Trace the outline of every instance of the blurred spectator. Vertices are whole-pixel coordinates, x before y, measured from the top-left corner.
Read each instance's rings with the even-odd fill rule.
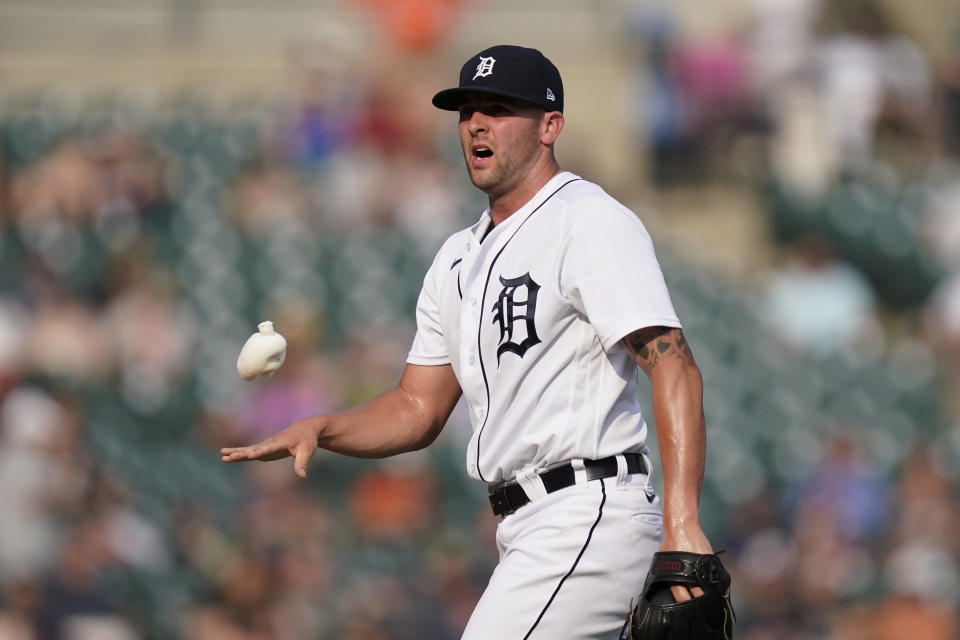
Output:
[[[355,0],[355,4],[368,7],[374,11],[381,22],[386,34],[396,48],[416,53],[424,53],[436,48],[451,31],[461,0]]]
[[[637,10],[633,18],[632,30],[637,34],[635,41],[642,43],[642,50],[637,53],[641,60],[638,66],[639,78],[635,120],[639,125],[637,133],[641,144],[649,150],[650,177],[655,185],[666,186],[702,179],[704,168],[698,154],[694,117],[683,93],[674,65],[676,46],[675,19],[671,12],[664,9],[659,11]]]
[[[931,254],[951,272],[960,272],[960,217],[957,213],[960,209],[960,166],[946,163],[940,169],[932,173],[929,187],[927,191],[928,200],[920,221],[922,237]]]
[[[748,26],[748,48],[751,86],[764,112],[766,113],[781,91],[787,90],[807,74],[815,39],[814,31],[819,18],[822,0],[751,0],[752,21]]]
[[[955,533],[960,525],[960,517],[955,507],[955,493],[949,482],[943,477],[934,461],[933,452],[925,447],[919,447],[905,461],[895,507],[898,515],[891,537],[894,543],[887,558],[886,579],[889,590],[907,599],[916,599],[933,609],[952,610],[960,597],[960,567],[956,560],[958,545]]]
[[[875,133],[880,122],[887,122],[905,130],[912,143],[930,140],[919,134],[931,115],[930,71],[926,60],[916,43],[896,28],[883,4],[876,0],[857,0],[850,2],[831,4],[824,18],[829,33],[817,46],[815,65],[818,90],[821,96],[829,141],[838,149],[842,171],[861,173],[870,166],[875,154]]]
[[[755,125],[748,80],[746,53],[738,40],[730,37],[685,38],[677,26],[675,9],[640,5],[634,10],[629,23],[637,41],[643,43],[641,74],[637,108],[642,136],[649,151],[653,183],[658,186],[692,184],[725,175],[731,167],[730,154],[738,135]]]
[[[109,303],[103,313],[120,369],[122,391],[129,404],[145,413],[153,412],[168,402],[172,389],[189,374],[191,365],[191,351],[195,320],[182,301],[175,297],[170,279],[144,261],[129,260],[124,262]]]
[[[945,140],[945,149],[955,158],[960,156],[960,21],[956,12],[952,16],[953,26],[948,38],[947,50],[942,70],[943,80],[943,113]]]
[[[69,533],[63,545],[55,572],[44,586],[45,604],[41,621],[41,638],[61,638],[67,640],[136,640],[139,636],[135,629],[122,615],[115,605],[107,600],[100,592],[98,582],[104,569],[113,562],[100,523],[90,521],[81,524]]]
[[[88,150],[79,139],[67,139],[37,163],[16,173],[11,183],[12,207],[22,228],[42,233],[46,230],[42,216],[59,216],[74,224],[87,225],[105,197],[104,185]]]
[[[184,499],[172,508],[170,538],[172,542],[174,561],[183,569],[193,573],[206,583],[215,584],[226,574],[226,568],[238,559],[240,552],[236,543],[228,537],[228,532],[214,522],[207,506],[195,500]]]
[[[478,563],[473,559],[478,555],[469,548],[477,541],[468,539],[450,537],[434,545],[429,551],[429,555],[424,559],[423,582],[431,587],[431,596],[443,604],[440,611],[451,637],[457,637],[460,630],[466,627],[467,622],[481,595],[489,574],[486,567],[477,567]]]
[[[768,107],[772,127],[769,150],[772,175],[792,192],[815,202],[824,196],[839,170],[840,160],[836,145],[825,135],[826,123],[820,100],[815,87],[806,79],[798,79],[771,96]]]
[[[289,221],[296,221],[308,217],[309,212],[308,195],[302,176],[285,159],[277,157],[266,149],[242,171],[232,188],[231,196],[231,215],[236,226],[243,234],[255,240],[261,240],[269,235],[270,230]]]
[[[932,606],[927,602],[908,596],[893,596],[875,604],[855,606],[839,614],[827,639],[832,640],[901,640],[906,637],[915,640],[952,640],[956,638],[959,629],[956,611]]]
[[[436,245],[442,235],[451,232],[463,219],[464,198],[453,177],[454,172],[429,151],[417,149],[409,150],[399,147],[386,154],[368,147],[359,147],[352,152],[343,154],[330,164],[329,171],[320,184],[324,199],[322,206],[324,218],[341,229],[361,232],[379,228],[405,231],[424,247]],[[469,215],[479,215],[481,208]],[[372,190],[369,185],[378,185]]]
[[[948,275],[940,282],[931,294],[924,310],[924,324],[929,337],[937,346],[952,368],[955,378],[960,380],[960,214],[960,170],[949,164],[931,187],[928,205],[920,221],[922,238],[932,253],[948,271]]]
[[[930,65],[917,43],[900,30],[882,2],[871,0],[823,4],[814,0],[794,0],[784,3],[757,2],[755,9],[756,22],[752,34],[754,56],[753,79],[772,127],[771,148],[772,165],[776,178],[807,197],[820,197],[837,176],[867,175],[879,161],[916,172],[934,159],[935,142],[933,89]],[[819,22],[821,35],[815,36],[812,28]]]
[[[690,109],[697,137],[701,140],[709,165],[710,177],[723,177],[731,167],[732,154],[736,149],[737,136],[753,125],[754,110],[749,89],[746,55],[742,41],[731,37],[717,37],[709,39],[703,38],[683,43],[677,53],[675,61],[677,77]]]
[[[309,171],[322,167],[326,160],[350,145],[354,137],[356,112],[362,106],[361,99],[365,77],[356,66],[354,57],[355,43],[348,43],[330,31],[324,37],[301,42],[293,48],[291,58],[294,75],[294,98],[276,110],[276,131],[271,131],[266,141],[269,157],[281,153],[284,160],[292,162],[294,167]]]
[[[110,250],[126,249],[139,231],[139,218],[165,197],[162,161],[140,133],[124,122],[106,117],[103,122],[97,123],[83,136],[67,137],[48,154],[32,165],[16,172],[11,182],[12,208],[22,230],[28,234],[43,234],[54,220],[60,219],[64,225],[82,228],[95,227]]]
[[[28,329],[28,324],[30,317],[29,311],[22,305],[16,301],[6,296],[0,295],[0,402],[19,381],[27,366],[26,348],[24,344]]]
[[[27,341],[28,356],[32,370],[52,377],[89,382],[103,381],[115,368],[115,357],[110,336],[96,309],[84,299],[53,292],[52,297],[36,307]],[[77,345],[83,345],[84,349],[77,349]]]
[[[891,554],[886,567],[886,579],[889,590],[899,598],[911,602],[917,602],[923,608],[948,612],[952,611],[960,590],[960,579],[955,561],[949,550],[942,545],[921,541],[905,542]]]
[[[0,576],[35,575],[50,568],[59,548],[63,516],[78,508],[87,486],[86,465],[88,461],[83,450],[78,415],[42,390],[25,386],[17,388],[6,396],[0,408],[0,504],[4,504],[4,517],[0,519]]]
[[[947,362],[953,367],[955,375],[960,375],[960,272],[944,280],[932,293],[926,309],[926,320],[931,336],[942,350]]]
[[[888,516],[888,488],[883,478],[868,467],[857,438],[851,434],[838,434],[828,448],[828,452],[810,477],[798,485],[792,493],[789,516],[796,550],[795,581],[796,596],[813,622],[851,598],[862,597],[877,578],[876,562],[869,553],[869,545],[882,536]]]
[[[96,519],[100,525],[103,541],[111,557],[118,563],[145,570],[159,570],[168,566],[170,553],[163,533],[138,512],[134,500],[134,491],[116,476],[102,471],[97,477],[87,497],[88,502],[87,511],[91,520]]]
[[[39,640],[37,627],[41,617],[41,608],[43,604],[43,596],[41,588],[35,579],[28,577],[18,577],[8,576],[1,582],[0,603],[0,637],[4,640]]]
[[[436,524],[437,505],[432,470],[427,464],[426,454],[407,454],[391,464],[385,464],[361,476],[352,487],[350,498],[350,507],[360,538],[377,544],[404,543],[428,533]]]
[[[459,175],[437,151],[438,125],[443,121],[429,103],[418,98],[429,93],[433,74],[422,68],[401,69],[391,66],[377,71],[378,77],[358,113],[355,144],[332,161],[327,173],[320,182],[318,206],[325,219],[345,229],[364,231],[371,227],[396,228],[404,231],[431,250],[461,223],[464,199]],[[470,211],[464,224],[472,223],[479,212]]]
[[[788,532],[775,526],[750,528],[749,535],[742,548],[738,549],[736,557],[736,566],[730,565],[737,582],[737,591],[734,604],[739,620],[759,629],[764,629],[769,633],[789,633],[804,625],[802,606],[795,597],[796,565],[799,561],[795,542],[789,538]]]
[[[852,268],[834,257],[829,244],[820,238],[808,236],[799,239],[789,248],[783,265],[771,271],[761,306],[761,317],[773,333],[783,340],[789,348],[799,351],[808,351],[821,356],[830,355],[840,349],[862,346],[877,338],[879,327],[872,290],[865,278]]]
[[[865,543],[875,539],[883,533],[889,517],[889,490],[883,477],[871,468],[861,438],[853,431],[842,431],[834,435],[826,449],[826,453],[810,477],[797,485],[792,492],[790,510],[792,525],[802,527],[804,520],[822,519],[822,523],[844,542]]]

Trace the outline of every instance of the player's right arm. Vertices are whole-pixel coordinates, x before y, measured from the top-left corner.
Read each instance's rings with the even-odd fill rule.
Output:
[[[316,415],[293,423],[288,427],[258,443],[242,447],[228,447],[221,449],[222,461],[227,462],[254,460],[276,460],[290,456],[294,457],[294,471],[301,478],[306,477],[307,464],[315,451],[321,448],[352,457],[367,458],[380,458],[424,448],[436,439],[461,395],[461,389],[450,364],[431,366],[407,364],[397,386],[368,402],[343,413]]]

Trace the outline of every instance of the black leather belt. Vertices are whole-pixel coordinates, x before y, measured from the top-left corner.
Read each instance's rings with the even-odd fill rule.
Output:
[[[489,491],[489,499],[494,515],[509,514],[531,501],[522,487],[516,481],[504,485],[490,486]],[[575,469],[569,463],[538,474],[548,494],[576,484]],[[598,460],[584,460],[587,481],[617,475],[617,455]],[[646,473],[647,469],[642,455],[638,453],[625,453],[628,474]]]

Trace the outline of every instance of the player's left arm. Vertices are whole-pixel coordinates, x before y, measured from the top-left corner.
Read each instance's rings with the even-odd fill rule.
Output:
[[[681,329],[657,326],[638,330],[623,338],[621,344],[651,380],[653,395],[653,409],[664,480],[664,537],[661,550],[677,550],[698,553],[712,553],[712,548],[701,527],[699,516],[699,505],[703,482],[706,446],[706,433],[702,399],[703,395],[702,376]],[[676,600],[687,600],[691,593],[684,587],[674,585],[673,590]],[[692,595],[700,595],[696,586]]]

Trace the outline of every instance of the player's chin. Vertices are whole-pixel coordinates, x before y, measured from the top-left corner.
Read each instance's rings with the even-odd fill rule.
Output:
[[[493,190],[500,182],[499,177],[496,173],[490,170],[490,168],[478,169],[471,168],[469,172],[471,180],[475,187],[486,192]]]

